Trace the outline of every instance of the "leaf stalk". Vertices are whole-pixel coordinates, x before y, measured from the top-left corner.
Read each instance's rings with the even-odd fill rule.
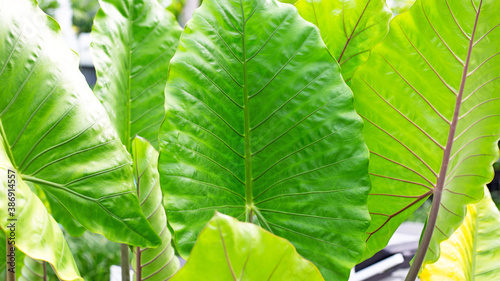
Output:
[[[416,280],[430,244],[432,236],[436,223],[441,203],[442,193],[446,177],[456,130],[463,96],[472,49],[480,11],[481,11],[482,0],[481,1],[477,11],[474,25],[470,39],[467,57],[462,76],[459,92],[457,96],[452,123],[451,123],[446,146],[444,152],[440,171],[438,177],[436,186],[434,190],[433,202],[426,227],[412,265],[406,278],[405,281],[412,281]]]

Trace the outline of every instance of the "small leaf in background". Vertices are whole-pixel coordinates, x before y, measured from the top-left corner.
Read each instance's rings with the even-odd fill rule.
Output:
[[[500,135],[500,55],[500,17],[500,1],[490,0],[459,1],[441,0],[418,0],[408,11],[391,20],[391,29],[385,40],[374,48],[369,59],[354,75],[352,87],[355,98],[355,108],[364,120],[364,136],[371,154],[369,167],[372,183],[368,204],[372,219],[368,233],[366,259],[384,247],[398,226],[433,193],[433,210],[439,210],[436,220],[427,231],[433,231],[429,249],[425,257],[425,262],[436,261],[439,255],[439,242],[447,239],[461,224],[465,215],[466,205],[480,200],[483,196],[483,186],[490,181],[493,175],[492,165],[498,158],[498,142]]]
[[[158,153],[147,140],[137,136],[132,143],[132,148],[134,163],[134,177],[136,181],[137,190],[142,209],[148,220],[162,240],[162,244],[159,247],[151,249],[147,248],[134,247],[134,254],[132,264],[136,277],[142,280],[154,281],[157,280],[163,281],[169,279],[179,269],[180,263],[175,253],[171,243],[172,236],[167,226],[167,217],[162,203],[163,199],[160,187],[158,169],[157,171]]]
[[[300,0],[295,4],[301,16],[308,21],[316,25],[320,30],[321,36],[331,54],[338,60],[344,80],[349,86],[354,71],[367,60],[371,49],[385,37],[389,30],[389,21],[391,18],[391,12],[382,0]]]
[[[164,105],[164,90],[168,72],[169,62],[177,48],[180,35],[182,30],[173,15],[162,7],[157,0],[133,0],[129,1],[115,0],[100,0],[101,8],[96,15],[91,35],[93,43],[90,49],[97,74],[97,83],[94,89],[95,94],[102,102],[123,143],[130,152],[131,142],[135,135],[139,135],[150,141],[158,149],[158,131],[165,112]]]
[[[22,281],[43,281],[48,280],[47,277],[47,268],[44,269],[44,262],[42,261],[36,260],[29,257],[25,257],[24,260],[24,265],[22,269],[18,268],[15,269],[17,270],[21,270],[21,277],[17,280]]]
[[[310,261],[306,260],[299,255],[291,243],[284,239],[274,235],[251,223],[242,223],[231,217],[217,213],[208,223],[201,232],[194,247],[190,257],[186,264],[171,280],[176,281],[215,281],[228,280],[251,281],[263,280],[274,281],[294,280],[299,281],[320,281],[324,280],[316,267]]]
[[[160,148],[159,171],[169,222],[173,229],[176,248],[180,255],[187,258],[200,231],[212,217],[215,210],[249,222],[256,216],[256,222],[267,230],[290,241],[301,255],[315,263],[326,279],[337,280],[346,279],[351,269],[359,260],[365,246],[364,242],[368,219],[366,200],[369,190],[367,150],[362,137],[362,122],[354,110],[352,93],[342,79],[338,65],[325,46],[316,27],[300,17],[295,7],[272,0],[205,0],[188,23],[180,41],[178,50],[172,59],[165,94],[166,117],[160,130]]]
[[[459,281],[464,280],[487,281],[500,280],[500,213],[498,209],[495,205],[487,188],[484,188],[485,196],[481,201],[475,204],[471,204],[467,206],[467,214],[463,223],[449,238],[440,243],[441,255],[437,262],[431,264],[427,264],[420,275],[421,281]]]

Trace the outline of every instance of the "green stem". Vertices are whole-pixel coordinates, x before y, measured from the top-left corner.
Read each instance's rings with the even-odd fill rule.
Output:
[[[121,244],[121,267],[122,277],[122,281],[129,281],[130,279],[130,271],[129,252],[128,245],[126,244]]]

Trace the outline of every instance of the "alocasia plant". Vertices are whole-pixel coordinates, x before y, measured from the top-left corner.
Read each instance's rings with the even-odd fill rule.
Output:
[[[131,142],[136,134],[148,139],[156,148],[158,143],[158,132],[160,124],[164,116],[164,96],[163,92],[167,78],[169,62],[177,47],[181,29],[172,14],[164,9],[157,0],[100,0],[101,8],[97,13],[92,31],[92,38],[93,42],[91,49],[98,79],[94,91],[105,107],[125,147],[131,153]],[[128,250],[126,245],[122,245],[122,279],[128,280]]]
[[[313,261],[329,280],[347,279],[350,270],[358,261],[364,248],[363,242],[368,221],[366,199],[369,188],[367,169],[367,151],[361,135],[361,120],[353,108],[352,94],[341,77],[339,67],[322,42],[317,28],[301,18],[293,6],[275,1],[253,0],[205,0],[188,23],[180,41],[179,49],[171,60],[169,76],[165,92],[166,118],[160,130],[160,177],[170,224],[173,228],[176,248],[183,257],[188,256],[201,229],[211,218],[215,210],[249,222],[254,221],[267,230],[291,241],[301,255]]]
[[[340,65],[342,76],[349,86],[354,71],[368,59],[370,50],[385,37],[389,29],[388,23],[391,18],[391,12],[382,0],[300,0],[295,5],[303,18],[316,25],[320,29],[321,35],[329,51],[338,61]]]
[[[93,58],[98,79],[94,91],[96,95],[102,102],[127,150],[131,152],[131,143],[135,135],[140,135],[150,141],[154,147],[158,147],[158,131],[164,115],[164,96],[163,92],[167,78],[169,62],[176,50],[181,32],[180,27],[172,14],[161,7],[157,0],[100,0],[101,8],[96,16],[92,32],[93,43],[90,50]]]
[[[471,204],[467,206],[467,214],[464,221],[456,231],[446,240],[441,243],[441,254],[439,260],[433,264],[429,264],[424,267],[420,277],[422,281],[437,281],[468,280],[483,281],[500,280],[500,241],[499,237],[500,229],[500,212],[493,201],[487,187],[484,188],[485,196],[481,201],[475,204]]]
[[[138,247],[134,247],[134,257],[132,263],[137,281],[146,280],[150,281],[161,280],[166,280],[175,274],[180,265],[179,260],[175,255],[171,242],[171,234],[167,227],[167,218],[162,202],[163,199],[160,186],[157,167],[158,157],[158,153],[147,140],[136,136],[132,143],[132,153],[134,161],[134,177],[136,180],[137,191],[140,201],[142,210],[153,227],[162,239],[162,243],[159,247],[151,249]]]
[[[0,79],[2,86],[0,90],[0,122],[2,145],[2,182],[0,186],[2,190],[0,215],[3,231],[7,223],[7,169],[16,171],[18,182],[17,193],[18,239],[16,247],[31,257],[49,261],[63,280],[72,280],[78,278],[78,273],[58,225],[48,214],[42,202],[31,191],[24,181],[36,183],[47,193],[52,195],[87,229],[104,235],[111,240],[145,247],[158,245],[161,241],[142,213],[133,185],[131,158],[124,149],[110,122],[104,109],[92,93],[78,69],[77,56],[63,42],[58,24],[39,9],[33,0],[7,1],[1,0],[0,5]]]
[[[426,263],[435,261],[439,255],[439,243],[449,237],[459,226],[463,220],[467,204],[480,200],[483,196],[483,186],[490,181],[493,171],[491,165],[498,157],[497,143],[500,136],[500,97],[499,92],[500,62],[500,34],[499,23],[500,2],[491,0],[458,1],[440,0],[418,0],[410,10],[393,19],[388,37],[373,50],[368,61],[354,74],[353,89],[355,97],[355,107],[364,120],[364,136],[371,154],[369,169],[372,181],[372,188],[368,203],[372,221],[368,232],[366,257],[370,256],[383,247],[401,222],[432,194],[433,202],[425,231],[408,279],[413,281],[424,258]]]
[[[287,241],[268,232],[253,224],[240,222],[233,218],[217,213],[208,223],[201,232],[187,263],[171,281],[188,281],[199,280],[212,281],[229,280],[252,281],[260,280],[277,281],[289,280],[306,281],[320,281],[324,280],[316,267],[310,262],[299,256],[293,246]]]

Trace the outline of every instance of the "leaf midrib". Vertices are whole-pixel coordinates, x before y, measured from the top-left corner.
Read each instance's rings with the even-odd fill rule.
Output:
[[[242,24],[242,42],[243,64],[243,74],[244,78],[243,85],[244,107],[243,105],[244,113],[244,130],[245,160],[245,184],[246,214],[246,222],[253,222],[253,205],[252,174],[252,160],[250,132],[249,107],[248,82],[247,84],[247,64],[246,53],[245,30],[246,22],[242,0],[240,0],[240,4],[242,16],[243,23]]]
[[[135,0],[130,0],[132,1],[128,1],[129,6],[128,25],[128,42],[127,46],[128,52],[128,68],[127,72],[128,78],[127,77],[128,82],[127,89],[127,115],[126,119],[127,125],[127,129],[125,133],[125,144],[127,151],[131,152],[131,141],[130,137],[131,133],[131,83],[132,77],[131,73],[132,55],[131,43],[133,39],[132,37],[133,13],[134,8],[133,1]]]
[[[430,242],[433,237],[434,228],[437,227],[437,218],[439,211],[442,207],[441,204],[443,187],[446,180],[448,167],[451,157],[451,152],[455,138],[456,129],[459,119],[459,115],[462,102],[463,94],[467,77],[468,68],[473,46],[475,34],[482,4],[482,0],[481,0],[475,17],[475,21],[471,36],[469,39],[469,44],[466,61],[463,70],[460,88],[456,98],[453,117],[450,127],[439,173],[434,191],[433,203],[428,217],[428,221],[421,239],[421,243],[414,258],[414,262],[405,280],[414,280],[418,274],[419,269],[425,259],[428,249],[432,250],[430,247]]]

